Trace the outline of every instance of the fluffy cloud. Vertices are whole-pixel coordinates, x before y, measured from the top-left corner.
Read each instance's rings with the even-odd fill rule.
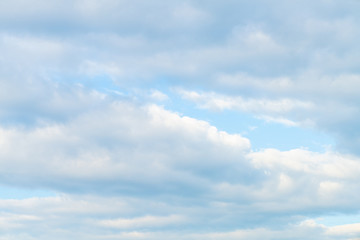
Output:
[[[244,152],[249,151],[249,141],[239,135],[231,135],[221,131],[205,122],[172,113],[154,105],[141,107],[125,102],[113,102],[98,110],[83,113],[65,123],[45,124],[26,130],[14,128],[1,128],[1,155],[2,163],[6,172],[11,174],[6,177],[4,172],[4,181],[15,184],[32,184],[29,178],[41,184],[53,186],[65,178],[70,186],[77,188],[92,187],[85,182],[83,187],[83,181],[94,177],[104,182],[115,182],[105,192],[126,190],[130,191],[135,184],[134,191],[138,191],[136,184],[140,184],[145,189],[148,184],[173,191],[179,187],[176,183],[185,184],[189,191],[204,180],[197,174],[206,176],[206,172],[212,176],[225,177],[228,165],[232,165],[236,169],[240,169],[248,164],[243,159]],[[163,180],[171,175],[173,180],[169,182]],[[54,176],[51,181],[43,181],[44,178],[50,180],[50,176]],[[118,180],[124,184],[115,184]]]
[[[256,117],[267,121],[276,122],[287,125],[313,129],[325,132],[335,137],[337,141],[337,149],[344,152],[350,152],[354,154],[358,154],[358,147],[359,139],[356,133],[357,131],[356,123],[359,118],[357,103],[356,94],[352,89],[357,85],[358,80],[358,76],[343,76],[335,79],[326,78],[312,84],[306,81],[292,81],[285,79],[272,79],[268,81],[256,79],[253,82],[246,78],[239,77],[237,83],[243,88],[250,92],[259,92],[257,94],[244,97],[240,94],[221,94],[214,92],[207,92],[183,90],[175,90],[184,99],[192,102],[199,108],[208,109],[212,111],[220,111],[229,110],[249,113]],[[262,97],[263,93],[266,97]]]
[[[359,20],[355,10],[359,4],[355,2],[339,3],[331,1],[285,3],[281,0],[272,5],[263,0],[250,3],[229,1],[221,4],[214,2],[191,1],[166,3],[157,0],[151,4],[138,1],[72,1],[60,6],[57,1],[38,1],[29,3],[22,1],[2,1],[0,46],[2,54],[0,61],[2,65],[1,73],[3,81],[15,81],[14,86],[23,85],[13,78],[23,78],[30,82],[36,78],[55,79],[60,82],[75,82],[104,91],[117,85],[125,89],[161,84],[166,79],[168,86],[181,86],[187,89],[198,88],[224,95],[237,96],[233,99],[221,102],[227,104],[231,101],[244,103],[244,99],[251,99],[245,104],[231,103],[232,108],[243,110],[259,104],[268,109],[269,105],[284,105],[281,100],[296,104],[303,103],[314,107],[305,109],[301,107],[286,114],[254,113],[264,119],[292,125],[310,125],[337,138],[339,150],[358,153],[359,138],[354,133],[359,119],[357,89],[359,82],[357,68],[359,64],[357,40],[360,34],[357,27]],[[6,89],[6,84],[2,91],[11,91],[16,99],[20,90]]]
[[[0,239],[245,239],[349,239],[359,237],[358,223],[334,226],[321,225],[310,219],[333,213],[345,214],[359,211],[359,160],[357,155],[348,155],[347,151],[358,154],[358,113],[359,57],[358,3],[354,1],[339,4],[335,1],[250,1],[170,1],[151,1],[104,0],[76,1],[13,0],[0,2],[0,175],[1,183],[8,187],[31,189],[46,189],[55,193],[54,197],[0,200]],[[175,87],[183,97],[206,109],[244,111],[267,121],[275,121],[299,127],[310,127],[335,135],[340,152],[330,151],[318,153],[303,149],[284,151],[273,149],[252,150],[249,140],[240,135],[219,130],[208,122],[184,115],[154,102],[172,102],[177,96],[166,91]]]
[[[179,239],[192,238],[246,238],[257,238],[263,234],[291,238],[293,230],[273,230],[274,222],[285,224],[291,223],[295,224],[309,216],[319,216],[332,212],[345,213],[358,210],[358,191],[359,161],[356,157],[332,152],[316,153],[301,149],[284,152],[274,149],[252,152],[249,140],[237,134],[230,134],[219,130],[204,121],[180,115],[153,104],[140,104],[127,100],[115,100],[107,96],[96,99],[99,108],[83,108],[64,120],[51,120],[51,114],[27,129],[16,125],[1,128],[0,151],[2,170],[0,174],[3,184],[20,187],[47,189],[60,193],[59,197],[39,198],[19,200],[2,200],[2,209],[9,213],[2,216],[8,226],[7,234],[19,237],[15,232],[41,237],[35,230],[30,230],[28,226],[36,226],[44,221],[48,223],[44,238],[56,234],[69,239],[88,236],[84,230],[91,227],[94,240],[106,235],[109,239],[121,236],[125,239],[140,237],[148,239],[163,238],[167,233]],[[308,227],[297,228],[305,236],[308,231],[318,231],[318,237],[343,235],[334,228]],[[84,223],[75,231],[71,222],[65,222],[68,217]],[[209,227],[224,233],[198,233]],[[178,233],[178,228],[187,229],[189,235]],[[88,99],[93,99],[93,94],[84,92]],[[255,230],[240,230],[246,228]]]

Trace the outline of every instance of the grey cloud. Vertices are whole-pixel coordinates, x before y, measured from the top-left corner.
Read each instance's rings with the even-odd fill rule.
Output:
[[[71,49],[59,58],[72,63],[67,70],[73,73],[84,69],[84,64],[91,62],[103,69],[100,73],[111,76],[123,86],[133,86],[139,84],[139,79],[150,79],[155,82],[160,78],[166,77],[170,80],[179,79],[185,83],[207,88],[215,86],[223,91],[232,89],[218,82],[214,84],[213,77],[219,74],[232,74],[238,72],[243,72],[251,76],[263,78],[284,76],[293,78],[310,71],[318,71],[321,77],[324,73],[344,74],[356,72],[358,47],[355,40],[359,34],[357,27],[358,19],[354,11],[357,3],[349,2],[340,5],[329,1],[288,3],[281,1],[270,4],[265,1],[247,2],[224,1],[220,4],[214,1],[193,1],[164,3],[160,1],[148,3],[137,1],[112,1],[77,1],[59,6],[56,1],[36,1],[27,8],[31,17],[22,16],[21,1],[3,2],[4,7],[10,14],[3,13],[4,22],[9,24],[9,29],[5,28],[3,32],[13,35],[26,33],[35,39],[43,38],[62,43]],[[64,31],[44,29],[39,32],[26,30],[34,19],[31,14],[43,19],[33,25],[52,24],[52,18],[59,18],[59,22],[63,21],[63,28],[71,33],[64,36]],[[19,21],[23,19],[24,29],[13,32],[16,21],[9,16],[18,16]],[[48,68],[56,69],[58,63],[54,60]],[[74,33],[71,29],[78,24],[78,28]]]
[[[329,54],[335,58],[343,60],[344,53],[350,53],[349,62],[353,62],[350,49],[357,49],[356,42],[351,41],[359,35],[356,31],[357,18],[350,10],[346,16],[333,14],[332,8],[339,10],[338,6],[324,2],[310,3],[297,2],[290,5],[283,0],[271,5],[264,0],[250,3],[243,1],[238,2],[226,1],[220,4],[214,1],[194,1],[165,3],[160,1],[146,3],[139,1],[107,1],[74,1],[60,5],[55,1],[36,1],[26,7],[28,16],[23,13],[21,5],[26,3],[21,1],[3,2],[3,24],[10,25],[3,31],[12,33],[18,21],[23,21],[23,28],[16,32],[39,36],[44,36],[73,44],[80,38],[79,46],[75,44],[77,50],[89,48],[103,56],[103,62],[113,62],[121,69],[127,69],[136,63],[140,65],[131,73],[146,69],[155,80],[158,75],[185,76],[179,71],[169,71],[166,64],[161,64],[161,56],[172,65],[181,65],[185,63],[192,66],[189,77],[201,84],[214,74],[223,72],[246,71],[251,74],[270,75],[295,74],[314,65],[319,69],[326,67],[326,71],[339,64],[326,66],[322,60],[329,60]],[[122,48],[116,48],[123,39],[135,39],[139,37],[146,40],[144,47],[131,48],[131,54]],[[35,29],[29,32],[32,24],[41,28],[42,23],[53,27],[46,27],[38,33]],[[107,36],[94,46],[91,36]],[[110,37],[115,35],[115,46],[107,50]],[[153,59],[160,64],[153,69],[152,62],[146,59]],[[332,46],[339,46],[342,52],[333,52]],[[327,42],[333,42],[326,48],[318,39]],[[85,60],[91,56],[80,52],[81,56]],[[63,25],[63,30],[57,30],[56,25]],[[325,34],[337,37],[333,41]],[[71,33],[63,38],[65,30]],[[73,58],[74,54],[69,53],[68,60]],[[298,8],[294,9],[293,4],[297,4]],[[348,64],[339,70],[347,68]],[[130,60],[129,65],[125,59]],[[179,68],[183,71],[187,68]]]
[[[341,239],[350,239],[357,236],[359,232],[356,225],[342,225],[330,227],[322,225],[311,219],[298,223],[275,228],[256,228],[238,229],[227,231],[220,231],[212,230],[205,233],[192,230],[184,231],[183,225],[184,215],[162,215],[158,213],[136,216],[138,206],[146,205],[152,208],[153,212],[164,210],[170,211],[166,204],[140,200],[135,201],[129,199],[81,197],[80,199],[75,195],[64,195],[60,197],[46,198],[38,198],[19,200],[0,200],[0,208],[10,213],[2,215],[0,219],[6,221],[10,224],[14,224],[12,228],[2,229],[2,239],[45,239],[50,237],[56,239],[77,239],[81,238],[94,239],[165,239],[169,238],[182,240],[183,239],[260,239],[328,239],[332,240]],[[168,230],[145,227],[150,226],[173,226]],[[120,227],[126,225],[125,229]],[[115,223],[117,228],[113,228]],[[193,223],[194,219],[189,222]]]

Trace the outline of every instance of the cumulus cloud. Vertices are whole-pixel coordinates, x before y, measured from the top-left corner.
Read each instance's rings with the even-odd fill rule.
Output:
[[[358,3],[350,2],[341,5],[328,1],[297,3],[295,8],[282,1],[270,5],[262,0],[252,3],[224,3],[193,1],[165,3],[160,1],[145,4],[138,1],[78,1],[60,5],[55,1],[35,1],[31,4],[21,1],[3,2],[2,27],[0,44],[3,82],[16,77],[30,80],[35,78],[56,79],[61,82],[74,82],[98,88],[109,88],[98,79],[107,79],[112,84],[127,89],[142,87],[144,83],[157,85],[165,79],[169,86],[180,85],[186,89],[199,88],[223,96],[230,95],[243,100],[248,99],[259,104],[250,103],[237,108],[228,98],[216,102],[217,108],[229,107],[241,110],[254,106],[267,105],[259,109],[269,109],[269,105],[284,106],[281,101],[310,104],[312,108],[290,111],[286,115],[254,113],[267,121],[275,121],[289,125],[310,125],[337,138],[339,150],[357,153],[359,139],[353,133],[359,118],[357,90],[359,79],[357,70],[359,46],[355,40],[359,36],[358,17],[354,12]],[[260,3],[267,11],[257,8]],[[298,13],[297,8],[303,9],[303,15]],[[253,14],[248,14],[251,9],[255,9]],[[20,91],[11,90],[14,94]]]
[[[358,154],[358,147],[359,140],[355,132],[357,133],[356,122],[359,117],[356,97],[356,93],[351,89],[357,86],[358,76],[344,76],[336,78],[324,78],[313,84],[307,81],[294,81],[286,79],[254,80],[241,76],[235,77],[239,79],[238,83],[238,87],[247,89],[247,91],[258,93],[248,96],[250,94],[221,94],[214,92],[194,91],[179,89],[175,91],[184,99],[192,102],[199,108],[208,109],[212,111],[222,111],[227,110],[245,112],[266,121],[275,122],[290,126],[297,126],[305,128],[311,128],[316,130],[325,132],[335,137],[337,141],[337,149],[346,152],[350,152],[354,154]]]
[[[124,102],[114,102],[96,111],[85,112],[74,118],[65,124],[58,123],[35,127],[27,130],[13,128],[7,129],[1,128],[1,157],[7,172],[14,171],[5,181],[23,184],[30,183],[28,177],[33,178],[38,183],[42,182],[42,178],[55,177],[49,182],[43,182],[44,186],[49,184],[54,186],[65,177],[70,185],[77,186],[71,181],[79,180],[77,188],[83,187],[81,181],[97,176],[102,181],[108,182],[122,179],[129,184],[109,186],[108,192],[115,188],[132,190],[131,184],[143,184],[144,189],[150,183],[162,185],[172,191],[176,190],[178,186],[171,184],[179,181],[188,186],[189,190],[197,186],[191,182],[202,183],[201,178],[196,174],[207,169],[210,173],[216,169],[214,176],[225,177],[226,166],[233,164],[239,168],[248,164],[241,155],[250,149],[249,141],[239,135],[223,132],[203,121],[177,115],[154,105],[143,107]],[[173,180],[168,183],[162,178],[172,176]],[[227,157],[223,158],[223,152],[228,152]]]
[[[358,123],[360,119],[357,88],[359,84],[359,27],[358,2],[315,1],[224,1],[158,1],[98,0],[54,1],[36,0],[30,1],[14,0],[0,2],[0,175],[1,183],[9,187],[31,189],[45,189],[55,192],[55,197],[37,197],[25,199],[0,199],[0,239],[263,239],[351,239],[359,236],[358,223],[333,226],[322,225],[310,219],[332,213],[358,212],[359,150]],[[223,131],[206,121],[187,116],[170,104],[184,99],[194,102],[198,107],[218,111],[226,110],[246,112],[265,121],[274,121],[298,127],[309,127],[332,134],[338,141],[338,150],[319,153],[297,148],[287,151],[272,149],[252,150],[250,141],[239,134]],[[176,88],[182,99],[166,90]]]
[[[206,122],[172,112],[156,105],[140,104],[127,100],[112,100],[107,97],[97,99],[102,108],[84,108],[64,121],[40,122],[27,129],[17,126],[1,127],[0,150],[2,170],[1,175],[2,183],[12,186],[31,188],[43,188],[68,194],[59,197],[39,198],[20,200],[2,200],[2,208],[11,214],[3,217],[10,224],[8,234],[14,234],[11,229],[34,236],[39,233],[29,230],[27,226],[35,226],[45,220],[51,222],[46,232],[51,236],[56,228],[61,228],[61,236],[70,238],[85,237],[84,229],[94,226],[94,239],[102,236],[131,238],[140,236],[149,239],[171,234],[180,240],[188,236],[176,232],[179,227],[195,232],[211,227],[222,232],[230,229],[249,228],[254,230],[239,230],[234,233],[195,234],[188,237],[201,238],[213,237],[256,238],[260,236],[258,227],[264,228],[264,234],[283,235],[285,239],[292,237],[291,230],[276,231],[272,229],[275,221],[285,224],[290,222],[294,224],[312,214],[319,216],[330,211],[342,213],[358,210],[358,177],[359,161],[356,157],[333,152],[317,153],[301,149],[284,152],[274,149],[267,149],[257,152],[252,151],[249,140],[237,134],[230,134],[217,129]],[[87,215],[81,228],[76,231],[63,222],[68,218],[80,219]],[[334,232],[320,227],[318,236]],[[169,233],[152,233],[152,229],[158,229]],[[57,215],[54,219],[48,219],[49,212]],[[114,231],[122,228],[122,233],[118,236]],[[100,194],[109,198],[95,197]],[[84,95],[91,99],[92,94]],[[93,218],[99,214],[102,218]]]

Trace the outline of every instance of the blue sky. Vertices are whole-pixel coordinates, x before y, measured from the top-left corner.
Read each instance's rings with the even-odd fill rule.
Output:
[[[360,239],[360,147],[359,126],[360,48],[358,42],[360,35],[360,2],[353,0],[339,2],[331,0],[307,1],[231,1],[175,0],[171,1],[113,0],[28,0],[0,1],[0,240],[91,239],[201,240],[246,239],[302,239],[353,240]]]

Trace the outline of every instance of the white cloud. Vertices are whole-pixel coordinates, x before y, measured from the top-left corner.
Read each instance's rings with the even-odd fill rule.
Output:
[[[356,123],[359,118],[355,89],[359,81],[358,75],[352,75],[333,77],[326,77],[315,79],[315,76],[309,76],[310,79],[295,80],[281,79],[254,79],[241,75],[236,75],[232,81],[238,81],[238,86],[233,85],[234,88],[238,87],[239,93],[223,94],[212,91],[194,91],[179,89],[176,92],[184,99],[193,102],[197,107],[214,111],[220,111],[227,110],[244,112],[249,113],[258,118],[271,122],[277,122],[289,126],[296,126],[306,128],[310,128],[327,133],[336,139],[338,150],[358,154],[358,147],[359,140],[354,132],[358,132]]]
[[[168,216],[147,216],[129,219],[113,219],[103,220],[99,221],[99,225],[107,227],[117,228],[124,229],[141,228],[145,228],[164,227],[168,225],[172,225],[186,222],[186,218],[185,220],[184,217],[176,215],[172,215]]]
[[[16,186],[46,188],[69,193],[81,192],[93,195],[110,195],[114,199],[87,199],[82,196],[75,198],[55,198],[2,201],[2,208],[19,214],[32,215],[36,213],[28,209],[47,205],[44,211],[57,212],[62,220],[74,214],[94,215],[104,213],[104,218],[85,221],[84,227],[95,225],[99,228],[107,226],[126,230],[130,228],[135,230],[173,227],[179,224],[185,228],[211,226],[226,224],[232,229],[236,229],[235,222],[245,227],[257,227],[262,221],[264,228],[271,227],[271,223],[281,215],[287,223],[295,215],[306,215],[310,211],[320,208],[319,216],[331,210],[341,212],[345,209],[356,211],[359,199],[357,182],[360,168],[356,157],[331,152],[319,153],[299,149],[283,152],[270,148],[259,152],[252,152],[248,140],[236,134],[231,134],[218,130],[207,122],[184,116],[166,110],[156,105],[139,105],[126,101],[105,102],[102,109],[93,109],[78,113],[66,122],[41,125],[28,129],[13,128],[9,129],[1,128],[1,155],[3,170],[1,174],[3,183]],[[241,231],[232,236],[259,237],[255,232]],[[246,223],[238,216],[253,215]],[[278,236],[283,235],[269,229],[264,232]],[[117,196],[126,197],[123,202],[116,198]],[[153,209],[155,202],[163,206]],[[74,236],[83,234],[81,228]],[[40,211],[40,219],[46,215]],[[54,226],[61,224],[54,220]],[[50,226],[49,234],[53,234]],[[288,233],[287,238],[294,235]],[[109,204],[116,201],[116,205]],[[112,214],[114,208],[118,210]]]
[[[48,178],[54,176],[52,180],[43,184],[55,185],[65,177],[69,183],[75,179],[79,180],[80,187],[86,179],[96,178],[100,181],[124,181],[130,183],[149,184],[147,183],[169,185],[165,183],[159,183],[172,174],[175,182],[181,182],[189,184],[196,175],[184,180],[182,171],[198,172],[204,167],[209,170],[217,166],[220,170],[230,164],[247,164],[241,161],[241,157],[250,147],[248,140],[238,135],[222,132],[205,122],[171,113],[155,105],[141,107],[124,102],[115,102],[101,110],[91,112],[81,113],[66,124],[52,124],[38,127],[24,131],[19,129],[1,129],[2,137],[1,136],[2,149],[0,153],[2,161],[8,172],[12,172],[12,177],[7,178],[9,182],[28,185],[33,181],[39,184],[42,178]],[[225,151],[229,154],[227,158],[220,159]],[[237,155],[240,157],[238,162],[232,157]],[[139,169],[139,165],[145,167]]]
[[[169,99],[169,97],[164,93],[158,90],[152,90],[151,93],[150,97],[155,100],[160,101],[164,101]]]
[[[355,237],[359,237],[360,235],[360,223],[357,223],[353,224],[349,224],[337,226],[327,228],[327,234],[329,235],[338,236]]]
[[[281,113],[285,113],[296,110],[301,109],[312,109],[314,105],[310,102],[303,102],[298,100],[290,99],[271,100],[269,99],[244,99],[240,96],[233,97],[229,96],[220,95],[213,92],[207,93],[200,93],[192,91],[178,90],[178,92],[184,99],[193,101],[201,107],[216,110],[221,110],[230,109],[251,112],[257,114],[261,114],[272,113],[276,114]]]
[[[69,99],[76,99],[75,111],[59,112],[60,116],[65,115],[65,120],[53,120],[51,109],[73,105],[73,101],[53,101],[54,96],[64,96],[62,90],[37,81],[39,88],[50,89],[52,93],[41,92],[40,99],[46,99],[49,107],[42,108],[43,116],[34,115],[43,119],[26,128],[16,125],[0,127],[0,155],[2,183],[13,186],[45,188],[60,192],[89,194],[96,197],[88,199],[83,195],[40,199],[14,200],[5,200],[0,204],[1,208],[17,216],[35,216],[37,220],[30,223],[35,225],[44,220],[52,222],[47,229],[49,236],[55,234],[53,229],[59,227],[69,239],[84,235],[83,229],[94,226],[94,233],[101,234],[112,229],[122,229],[127,238],[127,229],[131,228],[147,239],[147,233],[142,229],[175,229],[179,226],[189,230],[193,227],[203,228],[227,225],[231,229],[264,227],[266,233],[282,236],[271,229],[275,220],[284,223],[295,222],[305,217],[300,217],[294,220],[294,216],[306,216],[309,212],[319,210],[319,216],[329,211],[356,211],[359,199],[357,182],[360,168],[357,157],[333,152],[317,153],[301,149],[282,152],[275,149],[266,149],[256,152],[252,151],[249,140],[239,135],[221,131],[207,122],[184,116],[155,105],[134,103],[129,100],[114,99],[104,94],[98,95],[80,87],[75,87],[68,93]],[[81,215],[86,216],[82,228],[71,234],[71,228],[61,227],[64,221],[74,214],[82,219]],[[239,230],[234,236],[259,237],[256,233]],[[29,231],[16,218],[11,224],[20,228],[20,234]],[[49,220],[46,216],[50,213],[58,214],[55,219]],[[109,200],[97,199],[98,195],[110,196]],[[175,237],[180,239],[185,236],[180,234]],[[245,222],[244,215],[250,216]],[[103,230],[104,225],[112,226]],[[103,217],[94,219],[94,215]]]
[[[358,237],[358,224],[328,227],[309,221],[295,224],[309,217],[336,212],[359,211],[359,160],[357,156],[345,155],[346,150],[359,151],[358,124],[360,116],[358,112],[359,60],[358,2],[314,1],[289,2],[285,1],[225,1],[151,1],[105,0],[75,1],[14,0],[0,2],[0,142],[0,181],[7,186],[53,190],[59,193],[58,197],[17,200],[0,200],[2,229],[0,239],[222,239],[341,239]],[[156,89],[170,88],[175,85],[188,89],[203,89],[203,91],[181,91],[182,96],[205,108],[216,110],[234,110],[247,112],[266,121],[274,121],[293,126],[311,126],[336,136],[342,153],[333,152],[317,153],[301,149],[282,151],[274,149],[252,150],[249,140],[239,135],[221,131],[207,122],[186,116],[149,103],[173,98]]]
[[[215,92],[204,92],[200,93],[193,91],[180,90],[177,91],[183,99],[192,101],[199,107],[215,111],[220,110],[232,110],[245,112],[253,114],[257,117],[266,120],[266,121],[277,122],[287,125],[294,126],[302,124],[306,126],[311,124],[308,119],[291,119],[292,114],[302,112],[313,112],[315,107],[312,102],[308,102],[295,99],[285,98],[273,100],[274,99],[256,98],[249,98],[247,99],[240,96],[229,96],[213,93]]]

